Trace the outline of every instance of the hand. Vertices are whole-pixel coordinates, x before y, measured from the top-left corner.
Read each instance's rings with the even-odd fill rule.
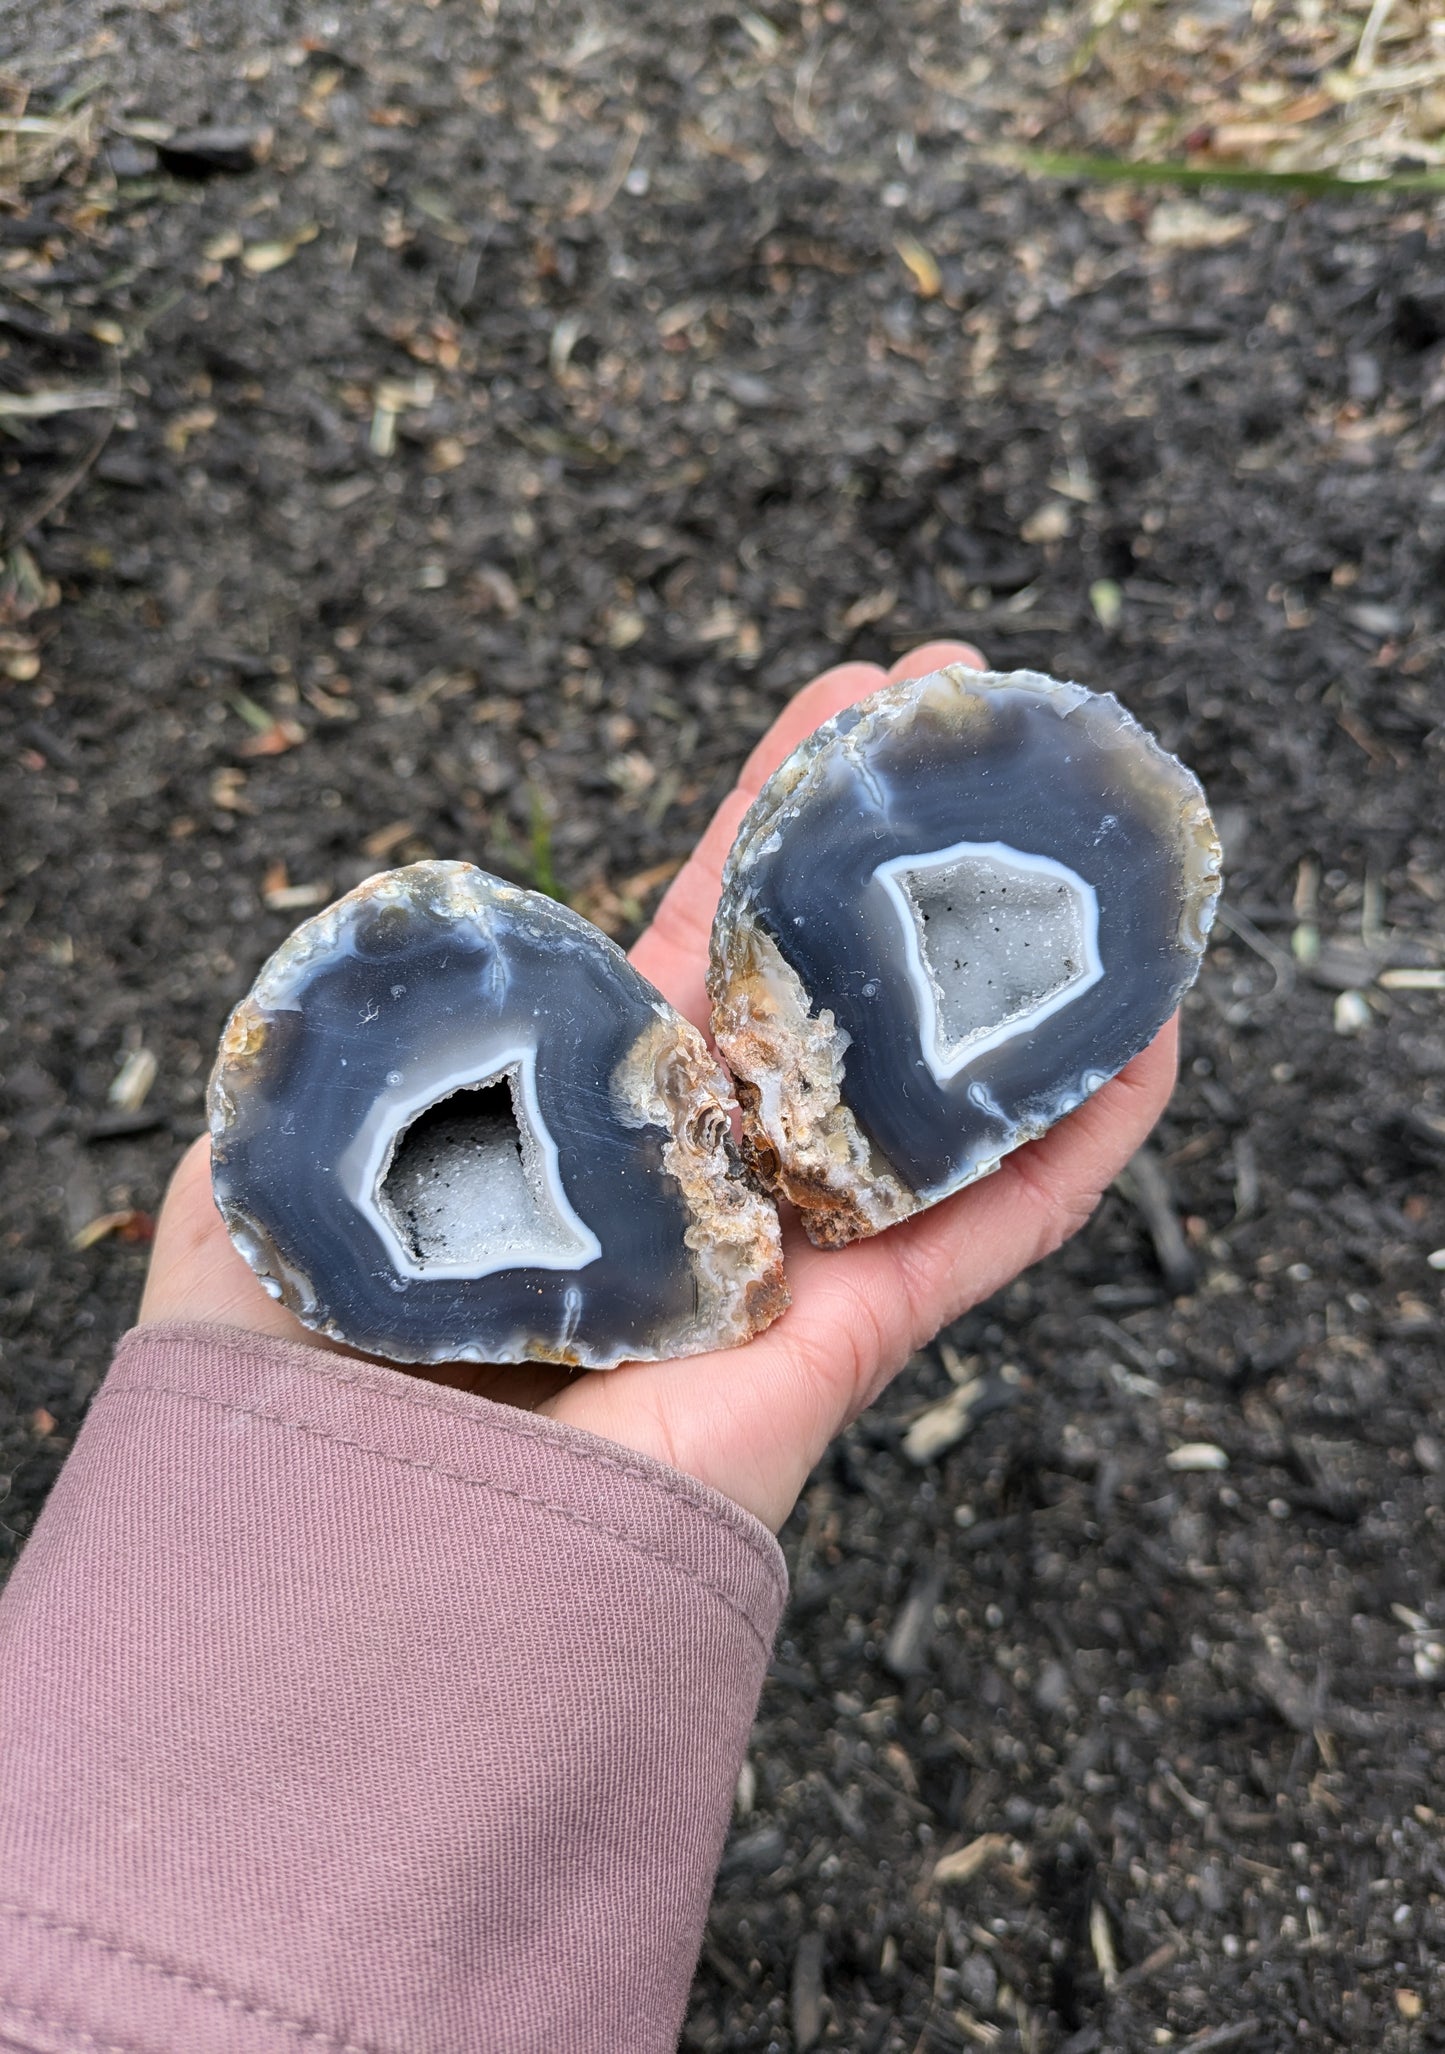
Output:
[[[792,1220],[785,1223],[784,1246],[794,1303],[772,1328],[742,1348],[677,1361],[571,1375],[546,1368],[458,1365],[415,1373],[533,1409],[653,1457],[712,1486],[778,1529],[828,1441],[877,1396],[917,1347],[1078,1230],[1160,1115],[1176,1076],[1176,1022],[1170,1022],[1149,1049],[1042,1139],[1013,1152],[994,1175],[877,1237],[836,1252],[813,1249]],[[688,1018],[705,1027],[708,941],[723,864],[743,814],[762,784],[798,742],[830,716],[886,682],[879,666],[849,662],[823,674],[796,696],[761,742],[632,953],[636,964]],[[210,1194],[208,1142],[203,1138],[187,1151],[161,1211],[140,1321],[214,1321],[314,1345],[323,1345],[265,1291],[229,1241]],[[932,643],[914,651],[886,674],[889,679],[920,675],[954,661],[979,666],[978,653],[958,643]]]

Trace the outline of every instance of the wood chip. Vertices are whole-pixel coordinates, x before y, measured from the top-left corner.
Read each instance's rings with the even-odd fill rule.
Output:
[[[1102,1903],[1096,1898],[1090,1906],[1089,1929],[1091,1949],[1106,1993],[1112,1991],[1119,1981],[1118,1963],[1107,1913]]]
[[[143,1047],[128,1052],[108,1092],[108,1102],[122,1112],[131,1113],[139,1111],[155,1081],[158,1071],[158,1061],[151,1051]]]
[[[1165,1457],[1166,1467],[1177,1473],[1202,1473],[1223,1471],[1229,1467],[1229,1456],[1223,1448],[1211,1443],[1197,1442],[1180,1445],[1169,1451]]]
[[[319,224],[308,223],[288,238],[259,242],[247,245],[241,253],[241,265],[251,275],[263,275],[277,270],[290,262],[300,247],[314,239],[319,233]]]
[[[1248,236],[1254,227],[1253,217],[1242,214],[1225,214],[1189,200],[1167,201],[1155,205],[1145,232],[1145,239],[1152,247],[1183,250],[1202,250],[1225,247]]]
[[[219,810],[241,814],[254,814],[255,808],[243,795],[247,774],[235,766],[224,766],[216,771],[211,780],[209,794],[211,803]]]
[[[644,898],[659,886],[669,882],[682,868],[686,858],[672,857],[650,866],[623,881],[619,889],[624,896],[640,900]]]
[[[823,1997],[822,1974],[824,1955],[824,1938],[821,1932],[814,1931],[805,1935],[800,1942],[795,1956],[791,1990],[791,2016],[794,2048],[801,2054],[814,2047],[823,2030]]]
[[[1021,539],[1030,543],[1045,543],[1064,539],[1072,532],[1074,517],[1068,503],[1061,500],[1046,501],[1020,528]]]
[[[663,310],[657,318],[656,326],[659,337],[665,340],[681,333],[706,316],[709,302],[704,298],[697,297],[683,300]]]
[[[290,883],[285,863],[278,861],[270,865],[263,880],[261,895],[263,903],[271,911],[291,911],[302,910],[323,904],[331,895],[330,883],[322,881],[294,885]]]
[[[975,1378],[955,1388],[941,1401],[914,1420],[903,1440],[903,1451],[910,1461],[922,1467],[933,1461],[964,1438],[973,1427],[975,1410],[985,1391],[984,1379]]]
[[[415,835],[418,831],[413,823],[407,820],[398,820],[374,831],[364,839],[361,845],[362,851],[367,857],[378,860],[386,858],[402,843]]]
[[[265,730],[255,734],[239,748],[238,754],[250,758],[277,756],[298,745],[306,739],[306,730],[292,718],[277,718]]]
[[[962,1848],[941,1857],[934,1867],[931,1880],[933,1885],[950,1885],[967,1883],[990,1867],[1007,1853],[1009,1843],[1007,1836],[990,1832],[977,1838]]]
[[[265,895],[265,903],[268,909],[275,911],[294,911],[303,910],[325,904],[331,895],[331,886],[324,882],[296,885]]]
[[[1332,1017],[1334,1032],[1341,1037],[1353,1037],[1370,1027],[1373,1018],[1368,1001],[1362,992],[1356,989],[1348,989],[1339,993],[1334,1002]]]
[[[1445,991],[1445,969],[1411,968],[1397,968],[1383,971],[1376,981],[1382,989],[1395,991]]]
[[[942,277],[938,263],[930,251],[912,236],[901,236],[895,242],[895,249],[912,277],[921,298],[930,299],[937,297],[942,289]]]
[[[843,615],[842,624],[844,630],[851,633],[864,626],[876,623],[886,618],[895,608],[898,595],[894,588],[883,588],[858,599]]]
[[[192,437],[213,428],[219,418],[216,408],[209,406],[199,406],[176,415],[168,422],[163,434],[164,445],[171,453],[183,456]]]

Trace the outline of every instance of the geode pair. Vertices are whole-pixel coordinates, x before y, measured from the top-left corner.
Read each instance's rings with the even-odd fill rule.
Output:
[[[728,861],[712,936],[713,1033],[742,1101],[742,1153],[732,1142],[730,1085],[701,1038],[602,934],[568,909],[460,863],[423,863],[375,877],[299,929],[270,960],[228,1024],[210,1087],[215,1195],[234,1242],[265,1284],[311,1328],[394,1361],[542,1361],[605,1367],[735,1345],[765,1328],[788,1304],[773,1192],[793,1202],[815,1242],[834,1247],[891,1225],[995,1169],[1008,1151],[1051,1127],[1148,1044],[1196,975],[1219,887],[1219,852],[1200,787],[1112,698],[1028,673],[986,674],[955,667],[882,690],[828,722],[791,754],[746,814]]]

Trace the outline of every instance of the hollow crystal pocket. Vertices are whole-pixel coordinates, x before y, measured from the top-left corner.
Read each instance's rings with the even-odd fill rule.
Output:
[[[228,1023],[209,1088],[214,1194],[233,1241],[263,1281],[311,1329],[398,1362],[543,1360],[596,1367],[690,1354],[747,1340],[787,1304],[775,1209],[743,1171],[730,1137],[731,1092],[702,1040],[603,934],[566,908],[461,863],[425,863],[377,876],[299,928],[271,959]]]
[[[748,1159],[768,1188],[796,1204],[812,1239],[834,1247],[883,1229],[996,1169],[1007,1152],[1044,1132],[1142,1051],[1196,976],[1219,890],[1219,848],[1199,783],[1112,698],[1027,672],[992,674],[953,668],[888,687],[828,722],[793,751],[747,812],[729,857],[713,932],[709,983],[717,1048],[737,1079]]]

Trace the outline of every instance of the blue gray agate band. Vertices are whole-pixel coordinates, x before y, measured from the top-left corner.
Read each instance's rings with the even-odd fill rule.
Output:
[[[300,927],[271,959],[227,1026],[210,1086],[214,1193],[234,1242],[268,1288],[314,1330],[397,1362],[542,1360],[595,1367],[695,1353],[747,1339],[786,1305],[775,1210],[744,1173],[730,1137],[731,1092],[700,1037],[597,929],[559,904],[459,863],[425,863],[379,875]]]
[[[1196,975],[1219,889],[1219,848],[1199,783],[1113,699],[1031,673],[979,673],[955,667],[889,687],[837,716],[801,744],[754,801],[731,851],[713,935],[710,987],[716,1043],[739,1083],[750,1159],[772,1189],[796,1203],[814,1240],[834,1246],[876,1231],[990,1172],[1010,1150],[1046,1131],[1152,1040]]]

